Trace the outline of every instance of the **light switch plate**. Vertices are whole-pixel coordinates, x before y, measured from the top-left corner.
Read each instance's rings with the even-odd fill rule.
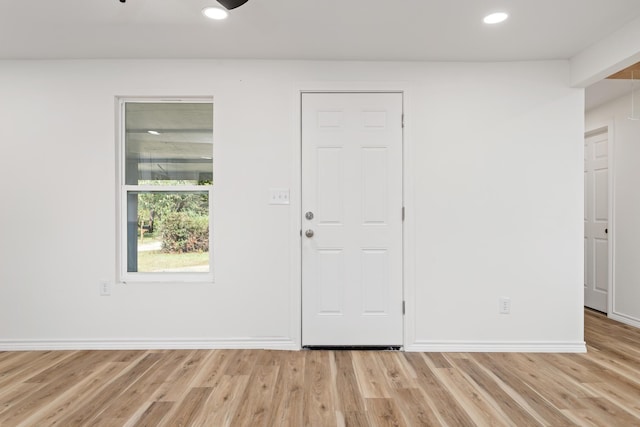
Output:
[[[99,292],[101,296],[110,296],[111,294],[111,285],[110,281],[106,280],[100,280],[99,285]]]
[[[269,191],[269,204],[274,205],[289,205],[290,202],[289,189],[275,188],[270,188]]]

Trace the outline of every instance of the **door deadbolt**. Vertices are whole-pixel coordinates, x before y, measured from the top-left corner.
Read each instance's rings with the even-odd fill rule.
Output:
[[[313,212],[309,211],[310,212],[306,212],[305,217],[307,220],[311,220],[315,217],[314,216]]]
[[[310,229],[306,230],[305,233],[306,237],[310,238],[314,236],[314,231]]]

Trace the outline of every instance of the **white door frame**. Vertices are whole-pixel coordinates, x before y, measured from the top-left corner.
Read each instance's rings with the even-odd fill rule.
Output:
[[[614,301],[615,283],[615,255],[614,251],[615,231],[615,185],[615,173],[614,169],[615,165],[615,156],[614,121],[612,120],[594,127],[584,132],[583,142],[587,137],[607,132],[608,150],[608,228],[609,232],[607,237],[608,245],[608,274],[607,297],[607,316],[614,319],[618,317],[615,313]]]
[[[301,192],[302,188],[302,168],[301,164],[302,148],[301,128],[302,106],[302,93],[320,92],[325,93],[336,92],[351,93],[382,92],[394,92],[403,94],[403,106],[404,116],[402,169],[403,185],[403,204],[405,208],[405,220],[402,227],[403,249],[403,301],[405,301],[405,314],[403,318],[403,347],[406,351],[415,341],[415,311],[413,302],[415,293],[415,248],[414,189],[413,177],[412,150],[410,134],[410,122],[408,113],[410,109],[410,90],[407,84],[402,82],[347,82],[343,83],[331,82],[303,82],[295,85],[292,96],[293,110],[297,113],[292,131],[292,173],[291,182],[296,184],[290,191],[291,208],[290,249],[290,281],[291,287],[290,336],[298,348],[302,348],[302,247],[301,243],[302,217]]]

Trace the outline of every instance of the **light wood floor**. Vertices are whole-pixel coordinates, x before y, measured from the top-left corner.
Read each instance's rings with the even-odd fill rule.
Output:
[[[471,426],[475,425],[546,426],[586,425],[607,426],[640,426],[640,330],[611,321],[597,313],[585,311],[585,332],[589,350],[587,354],[504,354],[369,352],[347,351],[257,351],[249,350],[0,352],[0,425],[5,426],[126,426],[297,426]]]

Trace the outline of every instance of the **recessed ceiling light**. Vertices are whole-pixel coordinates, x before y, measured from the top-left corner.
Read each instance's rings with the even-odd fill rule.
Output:
[[[227,18],[228,16],[228,12],[220,8],[216,7],[207,7],[202,10],[203,15],[207,17],[208,18],[216,20],[222,20]]]
[[[146,132],[152,135],[160,135],[160,132],[153,130],[149,130]]]
[[[503,12],[497,12],[486,16],[483,21],[487,24],[496,24],[504,21],[508,18],[508,14]]]

